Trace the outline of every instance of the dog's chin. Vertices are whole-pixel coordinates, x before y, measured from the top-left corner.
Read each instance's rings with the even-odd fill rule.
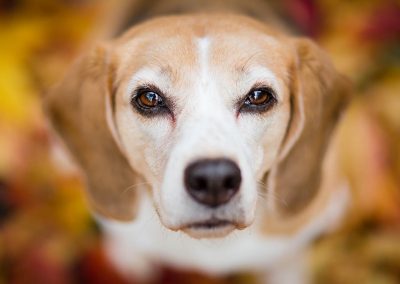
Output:
[[[234,222],[223,220],[216,220],[212,219],[214,220],[209,220],[201,222],[195,222],[184,226],[180,230],[188,235],[193,238],[199,239],[210,238],[222,238],[226,236],[239,227]]]

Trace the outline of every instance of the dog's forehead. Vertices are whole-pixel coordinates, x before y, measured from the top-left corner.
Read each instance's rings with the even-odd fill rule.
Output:
[[[221,75],[225,73],[231,77],[245,73],[252,66],[265,66],[280,77],[285,77],[289,65],[292,60],[292,49],[286,42],[286,38],[278,33],[259,23],[241,16],[230,16],[222,18],[215,15],[206,17],[193,16],[171,17],[162,18],[145,23],[134,28],[119,39],[116,43],[115,52],[118,56],[120,75],[132,74],[142,68],[147,67],[157,69],[163,74],[167,74],[173,80],[180,80],[182,74],[186,75],[194,72],[205,59],[213,69]]]

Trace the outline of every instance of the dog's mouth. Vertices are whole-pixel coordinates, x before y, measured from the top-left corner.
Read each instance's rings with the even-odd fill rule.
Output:
[[[196,222],[189,225],[187,227],[194,229],[215,229],[231,225],[233,225],[233,223],[231,221],[215,219],[211,219],[203,222]]]
[[[208,220],[198,222],[190,223],[183,227],[181,230],[191,236],[195,238],[216,238],[223,237],[227,235],[231,232],[238,227],[235,222],[231,221],[212,218]]]

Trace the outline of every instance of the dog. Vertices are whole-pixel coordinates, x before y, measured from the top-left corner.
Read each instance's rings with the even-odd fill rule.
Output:
[[[150,274],[154,263],[165,263],[185,269],[192,269],[218,275],[239,271],[254,271],[260,274],[261,283],[296,283],[307,282],[301,253],[309,242],[339,221],[349,201],[347,182],[338,165],[337,151],[338,123],[349,99],[349,81],[336,71],[326,53],[311,40],[291,35],[278,24],[267,24],[260,17],[271,14],[261,1],[230,1],[226,7],[219,1],[206,1],[194,9],[190,1],[152,1],[155,13],[136,11],[136,17],[151,18],[134,25],[121,35],[97,45],[78,60],[61,82],[54,87],[45,100],[45,109],[54,127],[85,174],[88,199],[95,216],[105,230],[105,245],[110,259],[126,277]]]

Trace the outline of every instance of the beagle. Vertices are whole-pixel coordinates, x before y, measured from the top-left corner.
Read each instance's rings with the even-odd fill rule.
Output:
[[[128,277],[150,270],[155,262],[217,274],[246,270],[267,272],[270,283],[300,283],[303,262],[297,257],[308,243],[339,220],[349,199],[346,182],[337,164],[337,123],[349,97],[348,81],[337,72],[326,54],[310,40],[293,36],[272,25],[238,13],[237,1],[227,1],[236,9],[179,15],[157,16],[135,25],[118,37],[98,45],[77,61],[65,77],[46,98],[45,107],[53,125],[86,175],[87,196],[95,215],[105,230],[106,248],[114,264]],[[157,13],[166,14],[171,11],[194,12],[189,9],[172,9],[162,1],[153,1],[154,7],[161,6]],[[261,1],[247,1],[255,13],[259,19],[263,11],[253,4]],[[185,6],[189,1],[169,1]]]

